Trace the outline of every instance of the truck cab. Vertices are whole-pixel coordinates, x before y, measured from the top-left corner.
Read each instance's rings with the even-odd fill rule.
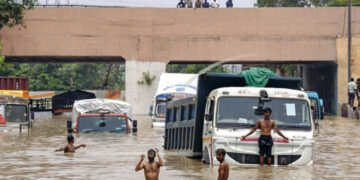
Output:
[[[240,138],[247,134],[256,124],[258,120],[264,117],[261,112],[262,108],[270,107],[272,110],[271,119],[275,121],[276,125],[281,132],[291,140],[286,141],[272,130],[272,135],[274,144],[272,149],[273,159],[272,164],[279,165],[305,165],[312,164],[313,160],[313,140],[314,124],[312,120],[311,113],[310,102],[306,93],[302,91],[282,88],[265,88],[243,87],[228,87],[212,90],[207,98],[204,118],[203,135],[203,161],[207,163],[214,164],[218,163],[215,158],[215,150],[221,148],[227,150],[226,162],[233,164],[259,164],[259,156],[258,139],[260,135],[260,129],[245,139]],[[262,102],[261,91],[267,93],[267,99]]]
[[[323,119],[324,117],[324,109],[323,100],[319,98],[319,96],[317,92],[313,91],[308,91],[306,92],[310,100],[312,109],[314,114],[314,119]]]
[[[0,122],[1,126],[0,128],[0,132],[9,132],[22,131],[22,129],[26,129],[29,130],[29,127],[32,125],[33,117],[28,104],[28,100],[22,97],[13,96],[5,95],[0,95]]]
[[[152,106],[150,106],[150,111],[149,115],[151,116],[152,120],[152,127],[165,127],[166,109],[166,105],[168,101],[170,101],[182,99],[192,97],[196,94],[197,86],[197,74],[171,73],[162,73],[160,77],[159,84],[153,102]]]

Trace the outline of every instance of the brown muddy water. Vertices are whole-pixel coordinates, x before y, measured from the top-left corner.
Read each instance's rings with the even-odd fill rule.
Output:
[[[28,133],[22,133],[0,134],[0,179],[127,179],[144,179],[143,172],[135,172],[134,169],[142,154],[146,153],[149,148],[159,147],[162,157],[167,165],[160,170],[160,179],[217,179],[217,166],[212,167],[197,160],[179,156],[163,150],[163,129],[157,129],[151,128],[151,119],[146,116],[138,116],[134,118],[138,120],[138,133],[126,135],[113,133],[97,134],[80,134],[75,137],[75,144],[87,144],[87,148],[80,148],[74,155],[65,155],[61,152],[54,153],[55,149],[66,144],[66,120],[70,119],[70,116],[57,116],[53,117],[49,114],[38,113],[32,131]],[[336,117],[328,117],[320,122],[320,133],[315,139],[315,163],[311,166],[288,167],[284,166],[273,167],[245,166],[233,166],[230,170],[230,179],[326,179],[360,179],[360,121]]]

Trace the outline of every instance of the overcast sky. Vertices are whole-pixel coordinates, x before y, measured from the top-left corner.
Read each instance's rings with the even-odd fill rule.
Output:
[[[59,3],[67,6],[68,2],[72,5],[90,5],[109,6],[116,6],[137,7],[168,7],[168,8],[172,7],[176,7],[176,6],[179,1],[180,0],[42,0],[38,0],[39,3],[43,5],[47,3],[51,5],[53,5],[57,2],[61,2]],[[257,0],[233,0],[234,7],[253,7],[253,6],[256,1]],[[220,5],[220,7],[225,7],[225,4],[227,0],[217,0]],[[212,2],[212,0],[208,0],[208,2]]]

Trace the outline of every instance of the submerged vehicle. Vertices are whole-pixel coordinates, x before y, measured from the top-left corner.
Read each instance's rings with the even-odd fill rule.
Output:
[[[75,101],[73,106],[72,117],[72,122],[68,123],[68,128],[74,129],[76,133],[101,132],[107,132],[128,133],[137,131],[137,121],[132,119],[132,110],[131,106],[127,103],[122,101],[117,100],[103,99],[95,98],[97,99],[90,99]]]
[[[314,119],[323,119],[324,117],[324,109],[323,100],[319,98],[319,96],[317,92],[313,91],[308,91],[306,92],[310,100],[314,115]]]
[[[152,127],[164,127],[165,125],[166,109],[166,105],[167,101],[171,100],[175,100],[179,99],[192,97],[196,94],[197,86],[197,74],[170,73],[161,73],[160,79],[156,94],[154,98],[153,105],[151,105],[149,114],[152,118]]]
[[[3,133],[10,132],[20,132],[24,129],[25,130],[29,130],[29,127],[31,127],[33,118],[33,115],[30,111],[30,109],[28,105],[28,100],[25,98],[16,96],[4,95],[0,95],[0,133],[3,132]],[[10,94],[12,93],[7,93]]]
[[[260,129],[245,139],[240,138],[251,130],[259,119],[263,118],[263,109],[269,106],[272,110],[271,119],[275,121],[278,127],[284,135],[288,137],[289,141],[284,140],[272,130],[272,135],[274,144],[272,148],[272,164],[277,165],[309,165],[313,163],[313,157],[314,142],[313,138],[315,126],[311,114],[310,101],[306,93],[300,90],[299,84],[301,79],[297,78],[269,77],[268,81],[265,87],[249,87],[243,75],[217,74],[201,74],[198,79],[198,85],[197,94],[195,97],[168,102],[166,120],[164,146],[165,150],[173,151],[192,158],[200,158],[206,163],[217,164],[215,150],[221,148],[225,149],[227,153],[226,160],[228,163],[241,165],[250,164],[259,164],[259,154],[258,139],[260,135]]]

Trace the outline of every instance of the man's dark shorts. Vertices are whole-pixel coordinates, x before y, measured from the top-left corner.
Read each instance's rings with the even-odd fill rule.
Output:
[[[258,146],[259,144],[259,150],[260,148],[259,152],[260,156],[264,156],[266,154],[267,157],[271,157],[272,151],[272,150],[273,143],[271,135],[261,135],[259,139]]]

